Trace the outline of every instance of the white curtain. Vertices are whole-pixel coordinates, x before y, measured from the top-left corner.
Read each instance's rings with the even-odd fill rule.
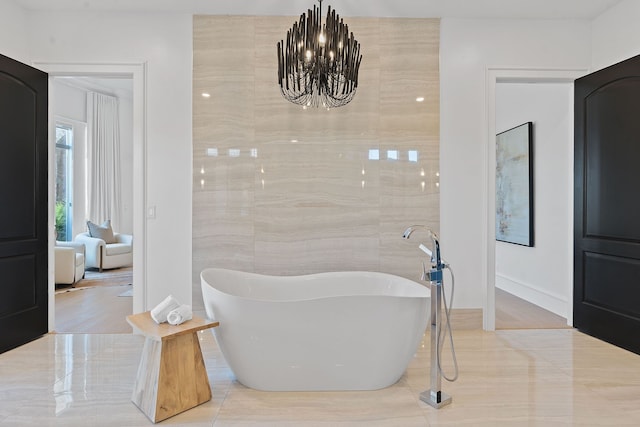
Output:
[[[120,140],[118,102],[116,97],[88,91],[87,101],[88,141],[88,170],[87,197],[88,219],[96,223],[101,223],[106,220],[110,219],[114,231],[118,231],[121,217],[120,188]]]

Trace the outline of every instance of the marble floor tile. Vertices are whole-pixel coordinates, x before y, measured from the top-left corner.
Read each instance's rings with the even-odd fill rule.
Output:
[[[284,392],[272,393],[253,390],[236,383],[231,390],[216,421],[216,425],[239,423],[257,424],[262,423],[297,423],[301,425],[320,423],[324,425],[348,422],[365,425],[425,425],[425,420],[408,387],[396,385],[380,390],[361,392],[348,391],[342,392]],[[415,424],[416,419],[422,424]]]
[[[561,330],[514,330],[491,332],[472,330],[453,332],[460,373],[457,382],[442,381],[442,390],[453,397],[452,404],[437,410],[419,400],[419,394],[429,388],[430,358],[428,333],[400,382],[381,390],[357,392],[263,392],[249,389],[236,381],[209,330],[199,335],[213,396],[210,401],[162,422],[163,425],[205,426],[521,426],[640,426],[640,356],[569,329]],[[0,426],[143,426],[152,424],[130,400],[143,344],[142,336],[122,334],[112,335],[51,334],[16,349],[0,355]],[[446,346],[443,353],[443,367],[448,375],[453,375],[450,352]]]

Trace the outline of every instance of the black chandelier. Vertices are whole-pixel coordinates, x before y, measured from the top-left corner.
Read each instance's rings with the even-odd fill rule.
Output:
[[[321,5],[307,11],[307,16],[303,13],[300,18],[287,33],[286,44],[282,40],[277,43],[278,67],[278,80],[282,95],[291,102],[307,108],[311,106],[329,108],[344,106],[352,100],[357,90],[359,68],[362,58],[359,44],[335,11],[329,5],[325,23],[321,22],[322,0],[318,0]]]

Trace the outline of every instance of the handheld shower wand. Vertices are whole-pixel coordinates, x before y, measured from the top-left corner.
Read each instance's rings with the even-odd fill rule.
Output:
[[[418,247],[430,257],[431,268],[428,272],[423,262],[423,269],[422,280],[429,281],[431,292],[431,369],[430,373],[431,389],[420,394],[421,400],[437,409],[450,403],[453,398],[441,391],[441,377],[453,382],[457,379],[458,371],[449,317],[449,309],[446,302],[446,296],[443,291],[443,268],[447,268],[451,271],[453,283],[453,275],[449,265],[441,259],[439,240],[437,234],[424,225],[412,225],[405,230],[402,237],[407,240],[415,230],[420,229],[427,232],[432,242],[433,250],[431,250],[421,243]],[[450,337],[455,368],[455,374],[453,378],[447,378],[444,374],[440,365],[442,340],[440,339],[442,330],[442,303],[444,301],[446,322],[445,329],[448,328]],[[453,284],[451,297],[453,300]]]

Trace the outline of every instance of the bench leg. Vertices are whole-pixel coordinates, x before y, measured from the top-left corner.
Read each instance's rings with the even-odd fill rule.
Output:
[[[155,423],[211,400],[211,391],[205,367],[197,334],[193,332],[168,338],[161,342],[146,338],[132,397],[132,401],[144,412],[151,421]]]

